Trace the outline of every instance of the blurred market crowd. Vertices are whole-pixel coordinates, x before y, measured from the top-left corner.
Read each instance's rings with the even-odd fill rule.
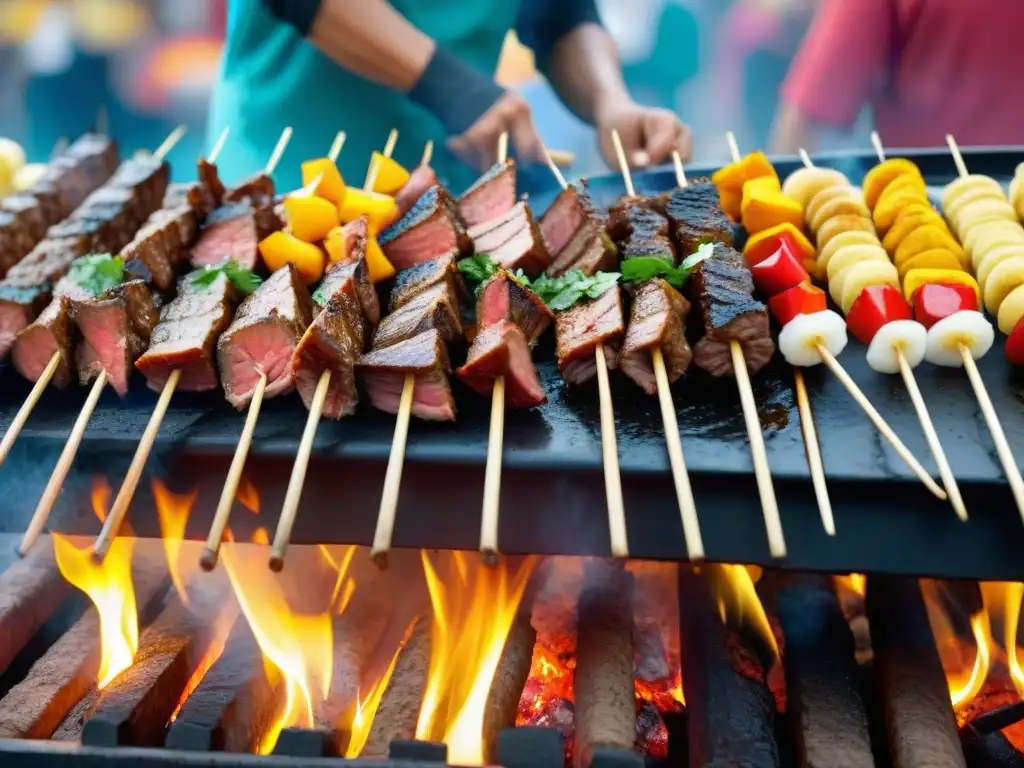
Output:
[[[0,0],[0,135],[20,141],[30,159],[44,159],[61,137],[73,137],[103,119],[126,149],[156,145],[176,123],[189,125],[186,150],[200,155],[211,86],[214,82],[225,23],[225,0]],[[695,130],[694,163],[714,163],[726,157],[725,130],[735,130],[744,148],[767,146],[785,74],[813,17],[817,0],[598,0],[604,22],[619,43],[628,84],[639,101],[676,110]],[[550,145],[577,153],[574,173],[587,174],[602,170],[592,131],[572,117],[535,73],[530,55],[511,39],[496,76],[504,84],[521,90],[530,102],[541,134]],[[863,135],[845,139],[863,144]]]

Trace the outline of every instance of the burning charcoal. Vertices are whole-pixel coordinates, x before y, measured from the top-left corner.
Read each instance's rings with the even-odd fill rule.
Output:
[[[636,738],[636,706],[634,692],[634,652],[633,645],[632,576],[623,570],[620,564],[598,561],[586,567],[587,580],[579,599],[579,618],[577,664],[574,677],[576,741],[574,764],[579,768],[590,766],[597,750],[603,748],[631,750]]]
[[[482,743],[485,762],[495,764],[498,759],[497,749],[499,735],[505,729],[515,724],[518,705],[530,672],[532,656],[536,640],[536,634],[531,624],[528,604],[523,601],[507,637],[495,671],[484,707]]]
[[[636,700],[636,738],[634,747],[637,752],[649,758],[664,760],[668,758],[668,732],[665,722],[653,704],[645,700]]]
[[[871,576],[868,581],[866,601],[874,654],[874,668],[876,687],[881,705],[893,768],[966,768],[951,704],[947,682],[936,647],[918,581],[912,578]]]
[[[495,219],[507,213],[516,203],[516,168],[513,160],[507,160],[496,164],[483,174],[459,199],[459,212],[467,227],[472,227]]]

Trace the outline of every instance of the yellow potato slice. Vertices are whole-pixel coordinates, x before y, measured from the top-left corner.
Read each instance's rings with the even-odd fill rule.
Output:
[[[1024,256],[1006,258],[995,266],[987,276],[983,291],[985,307],[992,315],[997,315],[1000,306],[1008,294],[1020,285],[1024,285]]]
[[[878,261],[862,261],[852,265],[838,275],[836,280],[840,283],[839,296],[839,303],[844,315],[848,314],[854,302],[865,288],[875,285],[890,285],[899,291],[900,287],[898,272],[895,266],[887,261],[883,263]]]
[[[856,231],[863,231],[876,234],[871,220],[860,216],[847,214],[834,217],[825,223],[816,234],[816,246],[819,253],[826,247],[831,239],[845,232]]]
[[[928,200],[916,189],[903,188],[891,195],[885,194],[873,211],[873,222],[879,235],[884,237],[888,232],[901,212],[910,205],[921,204],[927,204]]]
[[[876,204],[875,208],[886,205],[888,201],[906,191],[913,191],[923,201],[927,202],[927,188],[923,179],[920,175],[908,174],[904,174],[894,179],[888,186],[879,198]]]
[[[970,234],[975,236],[970,239],[971,251],[967,250],[967,239],[965,239],[965,255],[970,261],[972,268],[976,270],[987,254],[997,248],[1006,245],[1024,245],[1024,228],[1012,222],[996,221],[972,229]]]
[[[827,277],[830,283],[838,274],[851,265],[860,261],[890,261],[887,253],[878,245],[870,245],[860,244],[847,246],[838,250],[830,260],[827,266]]]
[[[818,251],[817,262],[817,269],[822,275],[826,274],[828,263],[838,250],[846,246],[859,244],[872,245],[879,245],[878,237],[873,231],[859,230],[854,230],[841,233],[832,238],[825,247]]]
[[[965,206],[959,213],[957,218],[953,220],[953,230],[959,238],[965,238],[970,229],[988,222],[1002,220],[1013,222],[1018,221],[1015,211],[1005,199],[985,198],[973,202]]]
[[[821,190],[831,186],[849,186],[850,183],[846,176],[837,170],[824,168],[800,168],[787,178],[783,184],[782,189],[783,193],[799,202],[805,208],[812,198]]]
[[[906,174],[921,176],[920,170],[912,161],[902,158],[894,158],[878,164],[868,172],[863,183],[865,201],[869,208],[873,210],[881,196],[890,184],[897,178]]]
[[[901,241],[893,256],[894,263],[898,266],[920,253],[937,248],[944,248],[956,254],[962,265],[966,266],[961,246],[946,228],[933,224],[924,224],[913,231]]]
[[[983,294],[989,277],[996,267],[1006,260],[1024,256],[1024,247],[1017,245],[1011,245],[997,248],[989,252],[984,259],[980,261],[975,277]]]
[[[812,232],[816,232],[826,221],[839,215],[857,215],[866,218],[870,218],[870,213],[858,190],[852,189],[834,197],[824,204],[820,206],[812,217],[808,217],[809,224]]]
[[[951,221],[955,221],[963,210],[972,204],[981,200],[991,199],[1000,200],[1005,200],[1006,198],[1001,188],[995,189],[986,185],[974,189],[970,189],[966,191],[957,198],[955,204],[943,208],[944,215]]]
[[[999,308],[997,319],[998,328],[1005,334],[1010,335],[1024,315],[1024,284],[1012,290],[1004,299]]]
[[[1001,192],[1001,187],[993,178],[978,174],[972,174],[967,176],[958,178],[944,188],[942,196],[942,206],[944,211],[948,211],[955,205],[958,198],[970,191],[987,187]]]
[[[883,239],[883,246],[890,254],[894,254],[901,241],[917,228],[925,224],[935,224],[948,231],[945,221],[939,213],[928,204],[914,203],[904,208],[898,215],[895,221]]]

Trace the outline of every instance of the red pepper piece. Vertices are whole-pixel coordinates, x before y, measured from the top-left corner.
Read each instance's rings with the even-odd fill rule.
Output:
[[[757,288],[770,297],[810,280],[810,276],[804,267],[799,253],[793,248],[788,239],[780,239],[778,246],[773,254],[751,266],[751,271]]]
[[[865,345],[870,344],[874,336],[883,325],[895,320],[911,319],[912,315],[911,310],[900,290],[888,285],[879,285],[866,287],[853,303],[846,318],[847,326],[850,332]]]
[[[799,314],[813,314],[827,309],[827,298],[824,291],[808,282],[804,282],[768,298],[768,302],[771,310],[783,327]]]
[[[979,307],[976,292],[971,286],[955,283],[945,283],[941,284],[927,284],[918,289],[913,297],[915,319],[927,328],[929,328],[943,318],[962,310],[978,311]]]
[[[1007,339],[1005,347],[1005,352],[1009,361],[1015,365],[1024,365],[1024,320],[1019,321]]]

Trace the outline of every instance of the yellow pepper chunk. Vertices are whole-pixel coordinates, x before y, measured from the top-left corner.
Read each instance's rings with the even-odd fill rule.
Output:
[[[921,173],[915,163],[903,158],[894,158],[881,163],[870,170],[865,177],[863,184],[864,196],[869,209],[873,210],[883,193],[896,178],[905,175],[921,177]]]
[[[259,250],[268,269],[273,272],[290,263],[294,264],[301,278],[306,285],[311,285],[322,278],[325,266],[324,254],[319,247],[299,239],[289,232],[282,230],[273,233],[259,243]]]
[[[327,199],[337,207],[343,203],[346,192],[346,187],[342,176],[335,163],[327,158],[320,158],[302,163],[301,168],[303,187],[308,187],[316,182],[311,194]]]
[[[315,196],[289,195],[284,201],[289,227],[294,236],[308,243],[315,243],[321,241],[335,227],[339,224],[338,209],[327,199]]]
[[[391,195],[395,194],[410,180],[410,173],[393,159],[378,152],[373,152],[371,157],[370,168],[377,166],[377,175],[373,185],[373,192]]]
[[[907,273],[912,270],[919,269],[939,269],[960,270],[964,269],[955,254],[947,249],[941,247],[925,251],[914,256],[897,266],[901,280],[905,279]]]
[[[337,226],[330,231],[324,239],[323,244],[325,250],[331,263],[346,263],[351,260],[346,245],[346,241],[343,226]]]
[[[338,209],[339,217],[342,223],[348,223],[363,215],[367,216],[370,228],[373,232],[378,232],[393,222],[398,216],[398,209],[394,198],[388,195],[372,192],[365,192],[358,188],[348,187],[344,202]]]
[[[746,179],[744,175],[744,171],[742,161],[738,161],[729,164],[712,174],[712,181],[721,194],[723,190],[728,190],[737,191],[741,190]]]
[[[366,252],[366,262],[371,282],[376,283],[389,279],[396,274],[395,268],[387,258],[379,244],[375,233],[371,232],[367,237]]]
[[[798,202],[773,189],[772,183],[777,184],[777,179],[765,178],[749,182],[744,187],[744,193],[741,208],[741,220],[748,233],[754,234],[788,222],[799,229],[803,219],[803,208]]]
[[[759,151],[754,151],[743,158],[740,164],[744,180],[746,182],[759,178],[768,177],[774,178],[780,189],[782,188],[778,178],[776,170],[764,153]]]
[[[918,289],[927,284],[960,284],[972,288],[978,297],[978,305],[982,306],[981,290],[973,276],[963,270],[923,268],[910,270],[906,274],[903,281],[903,289],[906,300],[911,303],[914,295]]]

